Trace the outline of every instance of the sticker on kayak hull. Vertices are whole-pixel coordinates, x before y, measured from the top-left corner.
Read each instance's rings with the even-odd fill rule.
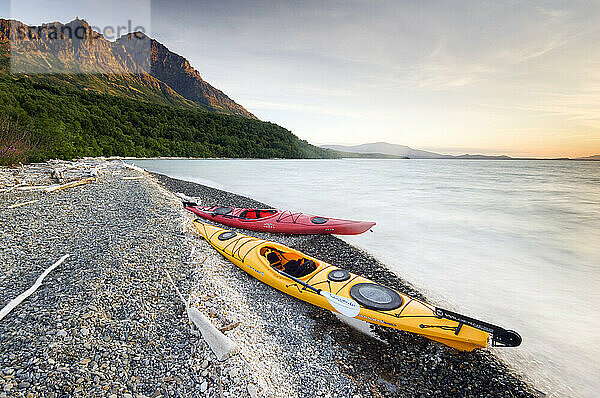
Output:
[[[345,316],[353,318],[359,314],[360,310],[360,305],[355,301],[349,298],[344,297],[336,295],[326,291],[321,291],[320,294],[324,296],[336,311]]]

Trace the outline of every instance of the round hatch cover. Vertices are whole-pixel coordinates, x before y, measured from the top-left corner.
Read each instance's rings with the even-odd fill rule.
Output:
[[[214,214],[219,215],[225,215],[231,213],[233,209],[229,207],[217,207],[213,212]]]
[[[351,286],[350,293],[351,297],[365,307],[370,309],[387,311],[399,308],[402,304],[402,298],[397,292],[387,287],[373,283],[359,283]]]
[[[337,269],[329,272],[327,277],[330,281],[339,282],[345,281],[349,279],[351,274],[347,271],[342,269]]]
[[[236,236],[237,235],[236,232],[230,231],[225,231],[227,232],[222,232],[222,233],[218,235],[218,239],[222,241],[228,240]]]
[[[313,217],[311,220],[312,223],[317,224],[323,224],[327,222],[328,220],[327,218],[319,217]]]

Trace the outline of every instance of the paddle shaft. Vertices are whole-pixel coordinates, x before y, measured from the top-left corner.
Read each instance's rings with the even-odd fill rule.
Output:
[[[321,293],[321,289],[316,288],[309,284],[301,280],[286,273],[285,272],[274,267],[272,267],[275,271],[284,276],[300,284],[306,288],[320,295]]]
[[[274,267],[271,267],[278,273],[292,280],[310,290],[325,298],[333,308],[337,312],[347,317],[354,318],[360,313],[360,307],[358,303],[351,299],[333,294],[333,293],[316,288],[303,281],[284,272]]]

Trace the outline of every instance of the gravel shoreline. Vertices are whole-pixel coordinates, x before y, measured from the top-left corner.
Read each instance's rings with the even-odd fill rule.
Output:
[[[229,396],[247,396],[247,380],[242,380],[237,384],[220,382],[222,368],[227,367],[243,372],[246,366],[238,356],[219,364],[202,339],[192,332],[177,294],[165,276],[165,269],[169,272],[182,292],[189,292],[196,282],[196,265],[192,262],[182,229],[184,214],[177,201],[148,176],[125,167],[119,162],[96,162],[106,167],[97,182],[53,193],[14,190],[0,194],[0,307],[27,289],[42,272],[64,254],[72,255],[48,276],[41,287],[0,322],[0,397],[137,397],[218,396],[219,385],[225,385]],[[21,169],[1,169],[2,176],[17,174],[23,182],[29,175],[31,184],[48,183],[34,179],[34,166]],[[36,204],[10,209],[6,206],[38,199]]]
[[[51,193],[5,189],[0,196],[0,308],[31,286],[42,272],[64,254],[72,255],[46,278],[40,289],[0,321],[0,397],[36,397],[99,396],[115,398],[172,397],[417,397],[450,396],[521,397],[541,395],[529,387],[487,350],[463,354],[413,334],[374,327],[375,339],[348,326],[331,313],[284,295],[246,274],[219,255],[194,232],[191,216],[171,192],[181,192],[207,203],[235,206],[266,206],[248,198],[197,184],[127,168],[120,161],[85,160],[83,169],[102,168],[96,182]],[[251,233],[257,236],[278,241],[418,297],[423,296],[367,254],[332,236],[293,236]],[[164,275],[168,271],[183,294],[235,342],[239,351],[225,362],[218,362],[198,333],[191,328],[175,290]],[[56,162],[15,169],[0,168],[0,188],[25,181],[28,185],[48,185],[53,170],[69,168],[72,162]],[[9,210],[10,205],[35,200],[39,202]],[[58,176],[70,178],[66,170]]]

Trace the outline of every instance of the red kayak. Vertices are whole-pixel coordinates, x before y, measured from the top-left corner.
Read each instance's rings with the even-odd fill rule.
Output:
[[[287,210],[238,208],[214,206],[201,206],[188,202],[184,202],[184,207],[188,210],[203,218],[217,222],[232,227],[256,231],[292,234],[324,234],[355,235],[363,233],[376,224],[375,222],[356,221],[328,218],[301,213],[294,213]]]

